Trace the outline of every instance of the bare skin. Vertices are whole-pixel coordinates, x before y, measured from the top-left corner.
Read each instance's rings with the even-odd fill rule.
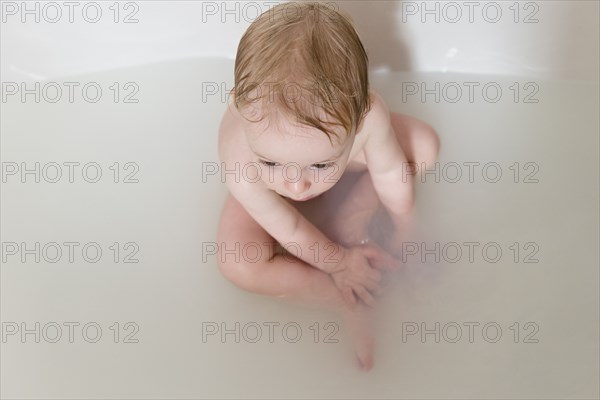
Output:
[[[389,185],[390,180],[399,178],[398,165],[392,174],[384,162],[390,159],[429,165],[436,160],[439,149],[439,138],[430,126],[410,116],[389,112],[379,96],[373,91],[373,107],[353,137],[333,149],[322,133],[307,132],[303,137],[287,137],[280,144],[277,137],[254,132],[232,106],[228,107],[221,124],[219,140],[221,160],[227,162],[228,170],[235,163],[246,165],[257,162],[256,153],[284,162],[293,162],[303,170],[301,180],[264,179],[275,167],[263,171],[261,182],[226,182],[230,191],[221,214],[217,240],[221,250],[255,244],[264,250],[257,259],[243,260],[220,252],[218,262],[222,274],[240,288],[257,293],[286,299],[309,306],[327,309],[341,313],[351,336],[360,367],[368,371],[373,365],[373,335],[368,322],[370,306],[374,306],[378,295],[382,293],[381,278],[385,271],[398,267],[398,262],[375,243],[361,244],[368,236],[368,225],[375,211],[383,206],[397,223],[410,213],[412,183]],[[335,154],[340,156],[325,176],[332,179],[313,179],[322,172],[317,163],[332,159]],[[282,249],[281,243],[297,252],[293,255]],[[392,210],[390,204],[402,204],[401,210]],[[333,262],[326,263],[328,254]]]

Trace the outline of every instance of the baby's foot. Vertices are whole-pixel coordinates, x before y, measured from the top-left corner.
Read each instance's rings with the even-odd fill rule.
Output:
[[[374,337],[372,328],[372,324],[370,320],[370,312],[367,307],[361,304],[354,310],[348,310],[344,312],[344,317],[345,325],[348,330],[356,356],[359,368],[368,371],[373,367]]]

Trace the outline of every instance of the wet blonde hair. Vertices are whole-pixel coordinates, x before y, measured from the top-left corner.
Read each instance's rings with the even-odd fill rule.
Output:
[[[350,17],[326,5],[315,2],[304,3],[290,2],[280,4],[261,14],[249,27],[239,42],[235,64],[235,82],[232,91],[235,107],[241,112],[246,109],[263,110],[258,120],[246,119],[252,122],[259,122],[274,111],[301,124],[319,129],[324,132],[332,143],[332,136],[340,138],[334,127],[341,126],[347,137],[355,133],[364,117],[371,107],[371,100],[369,96],[368,57]]]

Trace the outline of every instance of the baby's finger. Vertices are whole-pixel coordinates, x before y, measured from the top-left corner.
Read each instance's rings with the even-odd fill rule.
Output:
[[[398,259],[394,257],[389,253],[383,249],[382,248],[378,248],[378,254],[380,259],[383,264],[387,266],[391,269],[396,269],[400,267],[400,263]]]
[[[387,252],[378,246],[370,244],[365,247],[365,254],[374,267],[380,269],[395,269],[400,266],[399,262]]]
[[[376,282],[380,282],[382,278],[382,274],[376,269],[373,268],[368,271],[368,278]]]
[[[382,279],[382,273],[377,270],[373,268],[369,270],[368,270],[364,276],[360,281],[360,282],[365,284],[365,286],[367,285],[370,287],[374,286],[378,286]]]
[[[401,267],[401,263],[399,259],[394,257],[390,254],[389,253],[382,250],[382,256],[385,261],[384,260],[384,265],[389,266],[390,271],[391,270],[396,270],[400,268]]]
[[[342,291],[342,295],[345,301],[353,308],[356,306],[356,299],[353,292],[352,288],[350,286],[346,286]]]
[[[374,307],[376,303],[376,302],[372,295],[364,288],[360,288],[357,290],[360,298],[368,305],[372,307]]]
[[[367,281],[369,282],[365,282],[365,286],[369,291],[370,292],[376,295],[380,295],[382,292],[383,291],[380,285],[376,282],[372,281]]]

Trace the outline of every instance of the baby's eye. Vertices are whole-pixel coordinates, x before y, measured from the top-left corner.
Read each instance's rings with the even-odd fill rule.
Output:
[[[278,165],[278,163],[269,161],[261,160],[259,160],[259,162],[267,166],[272,167],[273,167]]]
[[[313,164],[313,168],[314,167],[318,169],[326,169],[332,166],[335,163],[322,163],[318,164]]]

